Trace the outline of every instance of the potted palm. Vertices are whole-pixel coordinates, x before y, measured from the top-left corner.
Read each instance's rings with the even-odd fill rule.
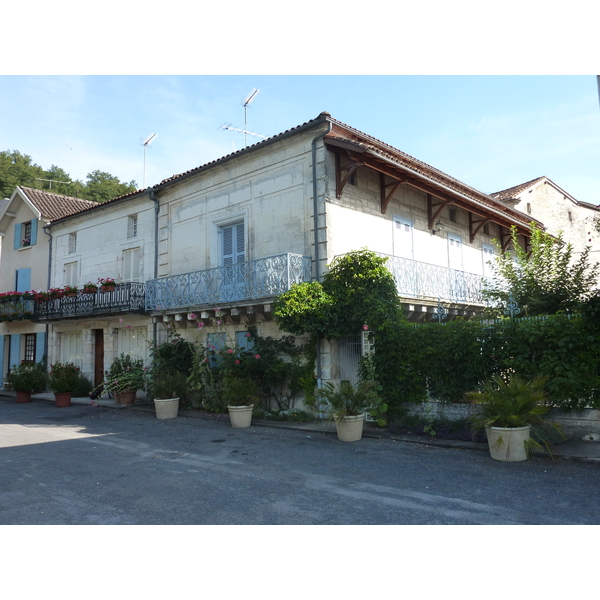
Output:
[[[16,402],[23,403],[31,402],[31,397],[32,393],[39,393],[44,391],[47,383],[47,376],[45,364],[42,362],[33,364],[29,363],[24,363],[13,367],[7,375],[6,380],[16,392]]]
[[[154,374],[150,387],[150,394],[154,401],[157,419],[168,419],[177,417],[178,413],[180,398],[185,397],[188,387],[187,378],[185,374],[174,370],[169,371],[161,371]]]
[[[72,363],[62,363],[58,362],[50,366],[49,381],[49,387],[54,392],[55,398],[55,403],[56,407],[66,407],[71,405],[71,400],[72,392],[75,388],[79,380],[79,368]]]
[[[363,430],[365,411],[369,411],[370,414],[375,415],[387,411],[387,405],[383,404],[377,393],[378,383],[373,380],[362,380],[354,387],[349,381],[343,380],[337,387],[331,382],[327,382],[316,393],[317,403],[329,413],[329,417],[335,421],[337,434],[340,441],[352,442],[361,440]],[[385,424],[384,420],[380,419],[379,424]]]
[[[221,390],[222,398],[226,401],[232,427],[237,428],[249,427],[251,424],[253,408],[259,399],[259,389],[256,383],[248,377],[235,375],[232,373],[228,373],[223,378],[222,386]]]
[[[544,418],[550,407],[544,404],[547,398],[544,388],[547,378],[537,377],[530,381],[525,380],[517,375],[511,375],[505,379],[498,374],[490,380],[484,383],[481,390],[466,393],[464,397],[478,405],[478,412],[470,418],[475,431],[485,428],[491,456],[494,460],[505,461],[524,461],[532,451],[541,450],[543,445],[551,455],[550,441],[554,432],[564,438],[558,425],[549,422]]]

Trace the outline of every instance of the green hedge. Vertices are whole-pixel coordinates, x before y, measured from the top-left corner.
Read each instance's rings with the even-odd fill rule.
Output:
[[[506,320],[490,325],[474,321],[455,320],[443,325],[436,323],[417,325],[401,322],[387,321],[377,330],[375,364],[378,377],[383,387],[392,418],[401,415],[403,405],[409,402],[421,402],[430,397],[447,402],[462,401],[465,392],[473,390],[496,373],[515,372],[526,378],[542,375],[548,375],[547,389],[552,406],[579,409],[589,406],[600,408],[599,380],[600,334],[590,320],[576,317],[569,319],[565,314],[542,318]]]

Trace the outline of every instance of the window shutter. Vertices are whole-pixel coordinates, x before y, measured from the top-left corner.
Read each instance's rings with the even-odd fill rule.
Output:
[[[21,246],[21,236],[22,224],[18,222],[15,226],[14,245],[14,249],[19,249]]]
[[[35,361],[40,362],[44,356],[45,338],[46,335],[45,332],[38,332],[36,335],[36,352]]]
[[[37,241],[38,219],[36,218],[31,220],[31,232],[30,245],[34,245],[38,242]]]
[[[21,336],[20,334],[11,334],[10,339],[10,348],[9,369],[16,365],[20,365],[21,357],[20,359]]]
[[[138,282],[140,279],[140,248],[135,248],[133,249],[124,251],[123,255],[124,261],[124,270],[123,275],[124,281],[133,282]]]
[[[3,380],[4,372],[4,335],[0,335],[0,385],[4,385],[4,378]]]
[[[236,262],[238,263],[245,262],[245,255],[244,224],[240,223],[235,226],[236,230]]]
[[[31,268],[25,268],[23,269],[17,269],[16,291],[21,292],[29,291],[31,288]]]
[[[223,265],[229,265],[233,264],[234,260],[233,255],[233,233],[232,228],[233,227],[230,226],[222,228],[222,253]]]

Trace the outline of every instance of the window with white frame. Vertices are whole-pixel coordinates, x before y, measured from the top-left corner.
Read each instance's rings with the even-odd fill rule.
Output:
[[[140,282],[140,247],[123,251],[123,280],[126,282]]]
[[[81,369],[83,361],[82,344],[82,336],[81,332],[63,332],[59,334],[60,338],[60,361],[63,363],[72,363]]]
[[[412,259],[414,250],[413,243],[413,232],[414,230],[413,221],[399,216],[394,215],[393,218],[394,227],[393,246],[393,251],[395,256]]]
[[[133,238],[137,237],[138,225],[138,215],[130,215],[128,219],[127,238]]]
[[[77,234],[75,233],[70,233],[68,237],[68,253],[74,253],[76,252],[77,244]]]
[[[118,355],[125,354],[135,358],[142,359],[145,363],[148,358],[147,328],[143,327],[127,327],[118,329],[117,342]]]
[[[77,282],[78,268],[78,262],[74,262],[66,263],[64,267],[64,285],[76,286]]]
[[[492,245],[483,243],[482,246],[483,270],[483,275],[486,277],[491,277],[494,275],[492,266],[495,261],[495,247]]]
[[[449,266],[450,269],[461,270],[463,269],[462,240],[461,237],[454,234],[448,234],[448,244]]]

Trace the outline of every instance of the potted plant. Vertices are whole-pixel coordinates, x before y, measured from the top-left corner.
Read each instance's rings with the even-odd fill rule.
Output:
[[[49,381],[49,386],[55,395],[55,402],[57,407],[65,407],[71,405],[72,390],[76,387],[79,377],[79,368],[72,363],[62,363],[58,362],[50,366]]]
[[[326,382],[321,389],[317,390],[316,395],[317,403],[329,413],[329,418],[335,420],[338,438],[342,441],[350,442],[359,441],[362,437],[364,421],[364,414],[367,410],[373,415],[387,411],[387,405],[383,404],[377,393],[378,383],[373,380],[362,380],[354,387],[349,381],[343,380],[337,387],[331,382]],[[380,424],[386,424],[381,419]]]
[[[142,359],[137,359],[123,353],[112,363],[110,369],[106,373],[106,377],[103,384],[105,390],[114,394],[116,402],[126,405],[130,405],[134,403],[137,390],[141,389],[145,389],[148,369],[144,365]]]
[[[97,292],[98,288],[99,287],[95,284],[90,282],[88,282],[83,286],[82,293],[85,294],[93,294]]]
[[[157,419],[168,419],[177,417],[178,413],[180,397],[185,397],[188,387],[187,378],[185,374],[179,371],[171,370],[154,372],[150,387],[150,393],[154,401]]]
[[[75,286],[67,285],[63,287],[63,292],[66,297],[76,297],[78,293],[79,289]]]
[[[64,296],[64,292],[62,288],[50,288],[47,293],[48,297],[48,299],[59,299],[63,297]]]
[[[35,301],[39,304],[48,300],[49,300],[49,296],[48,292],[44,291],[39,291],[35,293]]]
[[[102,278],[98,280],[98,282],[100,286],[100,292],[103,293],[110,292],[114,291],[116,284],[115,285],[115,280],[111,278]]]
[[[237,428],[249,427],[251,424],[253,408],[259,399],[259,390],[257,384],[251,379],[247,377],[234,375],[233,373],[226,373],[223,378],[221,392],[223,400],[226,401],[232,427]]]
[[[550,443],[552,430],[564,438],[557,424],[548,422],[543,416],[549,412],[549,406],[543,404],[547,398],[544,388],[547,378],[537,377],[530,381],[513,374],[505,379],[499,375],[484,383],[481,390],[466,393],[465,397],[478,405],[479,411],[470,418],[476,432],[485,427],[491,456],[494,460],[505,461],[525,461],[531,451],[542,450],[542,443],[550,453]],[[535,430],[532,437],[532,426]]]
[[[16,392],[16,402],[23,403],[31,402],[31,394],[43,392],[45,389],[47,381],[46,365],[42,362],[32,364],[24,362],[17,366],[15,364],[6,377],[6,380]]]

